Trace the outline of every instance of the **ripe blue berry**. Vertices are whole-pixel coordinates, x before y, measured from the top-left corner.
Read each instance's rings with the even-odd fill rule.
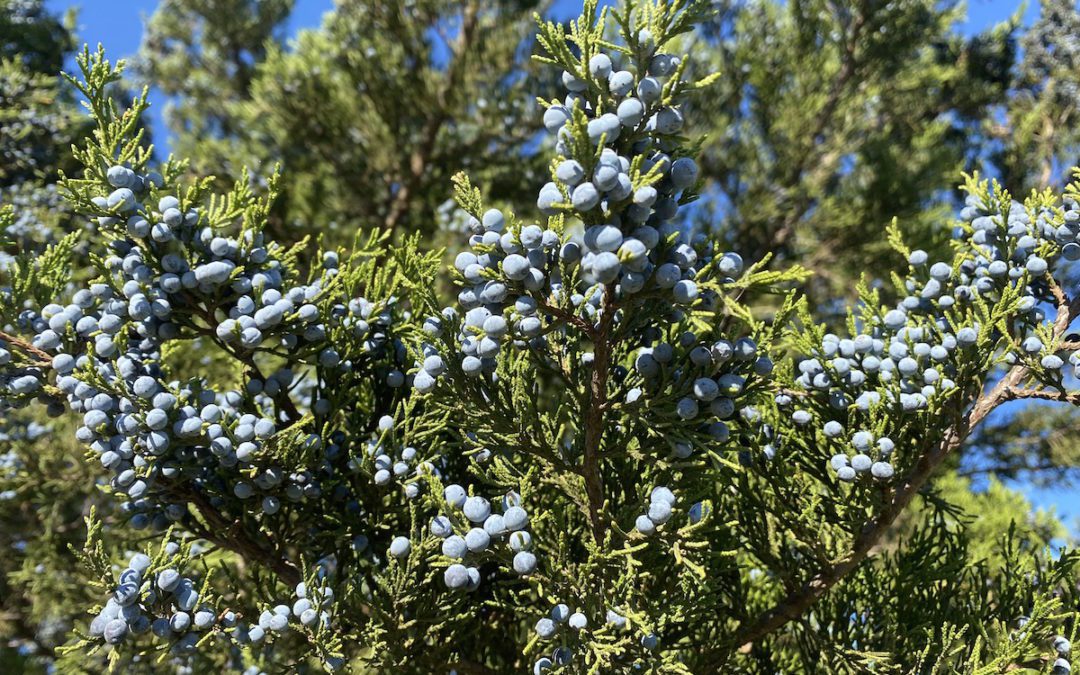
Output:
[[[478,496],[471,496],[464,502],[463,511],[465,515],[471,522],[478,523],[483,523],[491,513],[490,503],[485,498]]]
[[[396,558],[402,558],[407,557],[411,549],[411,542],[407,537],[401,536],[397,536],[392,541],[389,550],[390,555]]]

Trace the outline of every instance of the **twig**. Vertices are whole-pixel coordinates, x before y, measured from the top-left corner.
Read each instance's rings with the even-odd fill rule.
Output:
[[[43,367],[51,364],[53,357],[46,352],[19,338],[2,331],[0,331],[0,338],[15,347],[25,352],[37,356],[40,361],[34,364]]]
[[[563,310],[547,303],[543,298],[535,297],[539,307],[549,314],[578,328],[594,339],[596,332],[592,325],[581,317]]]
[[[1038,399],[1052,401],[1062,402],[1080,406],[1080,392],[1065,392],[1036,389],[1031,389],[1016,387],[1010,387],[1004,394],[1005,400],[1028,399]]]
[[[1026,366],[1015,366],[990,393],[981,397],[967,414],[947,431],[943,439],[933,450],[923,457],[895,493],[893,498],[863,530],[855,540],[849,553],[841,559],[822,568],[801,587],[790,593],[782,600],[737,632],[734,643],[744,648],[800,616],[833,586],[865,559],[898,516],[908,505],[943,459],[962,444],[972,428],[984,419],[1004,398],[1005,392],[1026,375]]]

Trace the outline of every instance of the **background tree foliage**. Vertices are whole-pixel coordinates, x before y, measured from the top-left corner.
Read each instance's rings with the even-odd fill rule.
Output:
[[[848,298],[861,272],[880,268],[892,254],[882,233],[892,218],[899,218],[906,232],[929,250],[938,250],[949,234],[942,226],[960,193],[955,189],[958,172],[968,169],[981,142],[979,126],[1004,101],[1015,50],[1014,29],[1004,25],[968,39],[953,32],[964,12],[961,3],[920,0],[880,3],[813,0],[806,2],[724,3],[719,16],[702,30],[694,49],[707,57],[695,66],[723,73],[715,95],[703,100],[698,111],[706,140],[704,170],[710,184],[700,222],[721,230],[754,260],[770,253],[808,265],[815,273],[814,299],[825,307],[831,299]]]
[[[806,290],[820,320],[837,325],[860,277],[882,278],[898,261],[884,230],[895,217],[911,247],[947,253],[951,216],[961,206],[960,171],[996,174],[1013,195],[1064,185],[1077,158],[1080,13],[1069,0],[1042,0],[1039,20],[1030,26],[1004,25],[968,38],[957,31],[960,3],[913,0],[886,2],[718,2],[715,16],[679,42],[691,55],[688,74],[720,73],[707,96],[696,97],[686,113],[692,138],[701,138],[703,186],[689,225],[715,231],[752,262],[772,252],[782,265],[803,264],[816,274]],[[419,232],[429,244],[458,247],[461,223],[449,203],[452,174],[465,169],[492,204],[508,204],[523,218],[535,215],[535,190],[547,174],[536,94],[553,91],[557,74],[532,62],[535,11],[546,12],[547,4],[525,0],[391,3],[342,0],[321,26],[287,37],[290,0],[164,0],[149,22],[136,65],[136,82],[154,85],[169,97],[167,117],[172,151],[189,159],[192,175],[215,175],[218,189],[228,189],[250,168],[253,189],[264,191],[277,165],[282,171],[266,230],[287,243],[315,234],[334,244],[350,244],[357,229],[387,229],[394,242]],[[915,653],[932,643],[935,656],[970,639],[950,627],[924,642],[918,630],[965,625],[959,609],[976,604],[986,584],[1001,584],[1001,594],[1024,593],[1022,579],[1000,576],[1001,570],[1028,566],[1019,553],[1067,535],[1064,525],[1048,514],[1036,514],[1008,479],[1067,486],[1080,465],[1076,415],[1026,404],[1006,409],[969,439],[887,543],[888,553],[867,562],[769,654],[749,653],[745,666],[795,672],[810,654],[836,671],[867,669],[874,655],[833,649],[820,638],[826,625],[852,645],[865,635],[849,609],[856,605],[879,619],[873,633],[896,635],[882,650]],[[41,669],[71,629],[71,607],[86,607],[93,592],[82,585],[68,544],[82,545],[82,520],[93,504],[122,542],[139,543],[111,513],[65,423],[3,414],[0,473],[0,633],[11,640],[0,651],[0,668]],[[57,240],[57,234],[83,229],[51,187],[61,173],[79,175],[69,147],[88,129],[71,91],[56,75],[76,42],[71,21],[48,14],[36,0],[0,0],[0,204],[15,205],[18,218],[2,235],[7,253]]]
[[[192,158],[193,167],[230,183],[244,165],[254,169],[256,181],[281,166],[285,182],[273,216],[272,232],[289,240],[314,232],[347,242],[356,226],[432,234],[437,230],[439,207],[450,198],[449,179],[456,170],[469,169],[499,198],[519,200],[543,170],[526,147],[536,138],[538,111],[531,95],[543,74],[530,63],[534,11],[544,11],[544,3],[525,0],[448,2],[441,0],[400,3],[341,2],[319,28],[301,31],[293,45],[287,44],[282,27],[292,5],[288,0],[269,2],[198,0],[166,0],[150,20],[140,56],[140,76],[175,98],[168,114],[174,149]]]
[[[1020,37],[1019,45],[1024,55],[1014,70],[1006,108],[1006,125],[994,124],[998,117],[987,123],[995,165],[999,167],[1003,184],[1018,195],[1030,190],[1062,185],[1075,162],[1078,153],[1076,98],[1080,91],[1080,42],[1077,38],[1080,22],[1075,4],[1066,0],[1042,0],[1038,20]]]
[[[63,424],[9,411],[0,413],[0,634],[7,638],[0,648],[0,669],[17,673],[28,665],[15,651],[47,653],[65,641],[72,624],[64,604],[80,597],[88,598],[66,546],[80,543],[85,536],[82,521],[84,507],[94,498],[94,469],[83,461],[82,451],[70,443],[54,444],[49,441]],[[58,73],[73,50],[72,17],[53,17],[38,1],[4,0],[0,4],[0,206],[14,206],[18,213],[0,227],[0,269],[7,269],[16,253],[41,249],[65,231],[82,228],[61,199],[56,184],[60,171],[79,172],[69,147],[89,129],[70,92],[61,82]]]
[[[55,187],[60,171],[78,171],[71,157],[70,146],[88,128],[68,90],[60,83],[59,72],[75,45],[71,32],[72,16],[63,19],[50,15],[39,3],[20,0],[5,0],[0,7],[0,200],[20,206],[19,219],[5,232],[0,253],[0,260],[14,251],[47,243],[57,232],[69,229],[75,225],[66,219],[64,208]]]

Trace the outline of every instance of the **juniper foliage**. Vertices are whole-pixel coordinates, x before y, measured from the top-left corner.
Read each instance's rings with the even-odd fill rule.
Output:
[[[0,393],[6,410],[43,409],[82,445],[81,466],[97,468],[104,516],[88,507],[76,570],[35,570],[41,583],[78,584],[88,597],[63,648],[41,659],[58,672],[355,670],[359,672],[934,672],[1067,671],[1078,598],[1075,552],[1043,548],[1046,534],[1024,527],[1001,528],[992,552],[975,546],[966,518],[935,478],[998,407],[1022,399],[1075,405],[1077,297],[1062,273],[1080,251],[1080,185],[1018,197],[974,174],[966,180],[967,201],[942,260],[907,246],[897,226],[887,234],[898,265],[888,292],[864,283],[840,330],[820,324],[803,292],[807,270],[743,257],[715,237],[688,230],[680,216],[700,197],[699,140],[686,134],[685,118],[716,83],[716,74],[690,79],[692,55],[668,51],[710,15],[709,2],[650,0],[602,10],[587,0],[580,18],[566,25],[538,20],[536,62],[562,84],[538,100],[550,144],[547,184],[536,184],[522,210],[499,208],[463,173],[451,185],[470,233],[451,270],[457,297],[440,292],[441,255],[411,236],[391,248],[387,233],[363,234],[308,259],[309,242],[280,244],[268,232],[281,181],[270,172],[264,192],[242,171],[229,191],[173,158],[158,166],[139,126],[146,94],[121,108],[109,94],[123,67],[85,49],[72,85],[86,102],[94,129],[73,152],[83,171],[60,182],[66,205],[94,228],[88,283],[70,274],[77,232],[5,268],[0,299]],[[6,479],[24,485],[50,469],[14,462]]]
[[[692,102],[698,112],[687,116],[688,132],[702,140],[703,199],[685,214],[697,228],[714,229],[750,261],[769,253],[816,272],[803,288],[824,320],[839,322],[863,270],[888,268],[891,251],[884,237],[870,236],[898,217],[908,238],[935,255],[948,254],[948,220],[965,197],[955,176],[978,168],[997,176],[1015,194],[1067,180],[1077,120],[1068,111],[1069,62],[1076,7],[1056,0],[1042,3],[1042,19],[1023,29],[1018,17],[973,36],[959,29],[965,7],[955,2],[851,3],[717,2],[714,13],[678,45],[696,55],[689,68],[719,74],[711,95]],[[141,78],[175,96],[169,116],[179,152],[227,188],[245,165],[258,177],[283,161],[282,193],[274,206],[269,230],[284,242],[315,232],[347,242],[347,223],[399,225],[457,253],[460,241],[452,232],[462,224],[450,199],[449,176],[464,168],[493,204],[533,218],[526,195],[545,172],[528,90],[550,87],[550,72],[529,65],[528,53],[534,3],[410,3],[390,7],[354,0],[338,3],[318,29],[302,31],[291,48],[281,34],[290,3],[206,1],[163,3],[150,24],[139,58]],[[1020,466],[1047,467],[1049,448],[999,436],[993,454],[969,445],[964,470],[1014,475]],[[474,35],[455,29],[470,16],[477,23]],[[377,199],[355,185],[376,186]],[[1075,449],[1064,463],[1076,465]]]

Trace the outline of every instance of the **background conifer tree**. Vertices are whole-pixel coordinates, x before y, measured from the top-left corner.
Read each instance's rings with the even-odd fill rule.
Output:
[[[167,0],[150,19],[140,56],[140,75],[176,99],[167,115],[177,151],[191,157],[194,167],[230,182],[245,165],[264,178],[280,163],[285,175],[271,227],[278,236],[295,239],[314,231],[348,242],[356,225],[432,235],[438,229],[440,207],[450,199],[449,177],[462,168],[472,168],[500,197],[520,198],[544,170],[528,147],[534,139],[537,119],[532,94],[544,74],[529,63],[534,13],[544,4],[522,0],[388,3],[339,2],[320,27],[301,32],[293,49],[287,46],[282,27],[293,3],[283,0],[272,2]]]

